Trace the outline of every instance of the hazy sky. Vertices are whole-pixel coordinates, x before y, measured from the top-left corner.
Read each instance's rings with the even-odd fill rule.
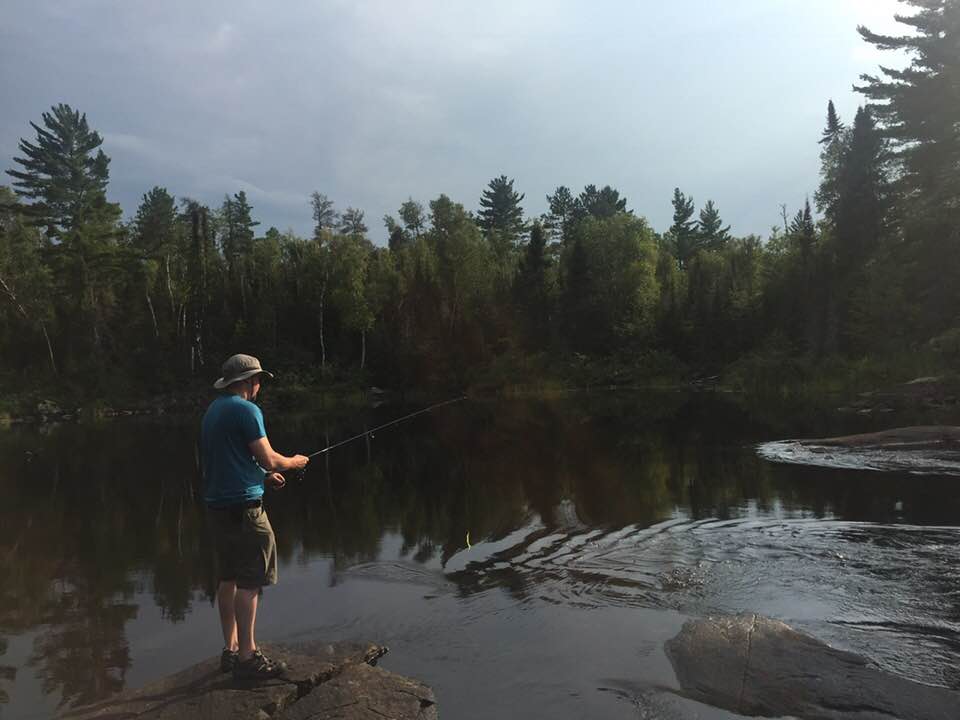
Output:
[[[501,173],[514,178],[528,216],[546,211],[545,195],[562,183],[579,192],[586,183],[611,184],[627,196],[630,207],[662,232],[671,222],[670,198],[675,185],[701,204],[712,198],[735,234],[766,233],[778,220],[780,202],[795,211],[818,185],[818,144],[828,98],[848,123],[862,98],[850,89],[860,74],[898,61],[859,40],[856,24],[883,31],[903,31],[891,16],[908,9],[893,0],[640,0],[616,2],[399,0],[227,1],[5,0],[0,16],[0,166],[12,168],[18,139],[36,137],[29,125],[54,103],[65,102],[84,112],[112,160],[109,196],[132,216],[143,194],[155,185],[218,206],[225,193],[245,190],[264,229],[271,225],[308,235],[312,224],[308,195],[315,189],[328,194],[338,206],[363,208],[375,242],[386,241],[381,218],[410,196],[424,203],[444,192],[473,210],[487,181]]]

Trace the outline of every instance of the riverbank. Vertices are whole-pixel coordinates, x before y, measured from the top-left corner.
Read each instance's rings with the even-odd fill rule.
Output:
[[[279,372],[277,380],[266,385],[259,402],[267,410],[333,412],[389,402],[420,403],[461,393],[476,397],[548,397],[588,390],[720,391],[763,402],[775,399],[808,404],[821,404],[848,412],[866,414],[910,410],[954,409],[960,406],[960,374],[924,359],[852,362],[830,357],[816,362],[768,353],[744,358],[722,368],[692,368],[663,352],[632,356],[622,354],[608,357],[525,355],[507,353],[464,379],[464,383],[414,388],[380,387],[368,375],[315,368],[289,368]],[[0,396],[0,424],[57,422],[141,415],[194,414],[206,407],[213,393],[207,380],[195,380],[138,386],[130,383],[84,385],[67,382],[29,384],[6,377],[4,386],[18,389]]]

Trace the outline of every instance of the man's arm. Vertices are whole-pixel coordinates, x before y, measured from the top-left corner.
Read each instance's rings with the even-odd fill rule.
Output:
[[[299,470],[305,467],[309,461],[308,457],[304,455],[285,456],[276,452],[270,444],[268,438],[264,436],[248,444],[250,451],[261,467],[268,471],[281,472],[291,470]]]

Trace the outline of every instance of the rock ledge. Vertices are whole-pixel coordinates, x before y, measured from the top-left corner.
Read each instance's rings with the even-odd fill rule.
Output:
[[[64,720],[125,720],[136,718],[147,720],[212,720],[218,718],[296,720],[363,720],[388,717],[400,720],[435,720],[437,714],[435,697],[427,685],[375,667],[377,660],[387,652],[387,648],[371,644],[335,643],[313,643],[294,646],[265,646],[265,651],[272,657],[286,661],[290,668],[286,676],[251,688],[235,686],[230,676],[219,672],[219,657],[211,658],[140,689],[122,693],[100,703],[72,709],[59,716]]]

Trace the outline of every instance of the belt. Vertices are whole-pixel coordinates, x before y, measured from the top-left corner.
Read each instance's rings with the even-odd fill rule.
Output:
[[[262,500],[260,499],[226,505],[210,505],[208,509],[219,511],[234,511],[246,509],[257,508],[262,507]]]

